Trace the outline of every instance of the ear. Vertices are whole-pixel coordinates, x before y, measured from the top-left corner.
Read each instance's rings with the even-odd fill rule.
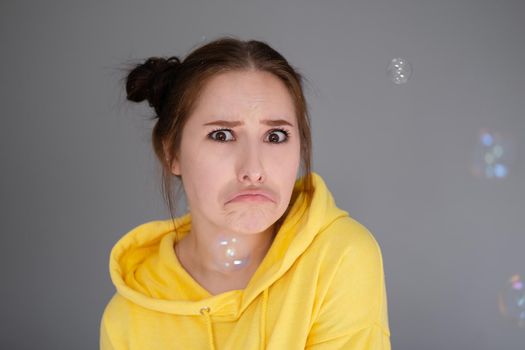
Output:
[[[175,156],[172,161],[170,167],[171,171],[173,175],[181,175],[180,168],[180,163],[176,156]],[[164,154],[167,156],[166,160],[169,164],[169,158],[171,155],[171,154],[167,146],[166,142],[163,142],[163,144]]]
[[[176,175],[180,176],[181,174],[180,168],[180,164],[176,157],[175,159],[174,157],[172,164],[171,165],[171,172],[175,175]]]

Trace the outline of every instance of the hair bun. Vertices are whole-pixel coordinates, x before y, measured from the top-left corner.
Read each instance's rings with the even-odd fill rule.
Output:
[[[178,57],[174,56],[167,59],[166,58],[152,57],[147,59],[145,63],[135,66],[130,72],[126,80],[126,87],[127,99],[134,102],[140,102],[147,100],[150,106],[155,108],[158,115],[165,95],[169,89],[169,85],[173,82],[174,74],[181,63]]]

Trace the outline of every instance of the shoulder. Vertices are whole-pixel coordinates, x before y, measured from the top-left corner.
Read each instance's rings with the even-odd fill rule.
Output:
[[[336,219],[321,229],[303,255],[304,261],[308,268],[316,277],[321,298],[329,288],[355,289],[357,284],[364,288],[363,293],[369,293],[372,289],[378,292],[383,280],[383,261],[380,246],[371,232],[363,225],[349,216],[344,216]]]
[[[116,327],[120,325],[127,324],[129,320],[131,312],[131,306],[129,301],[118,293],[114,293],[114,294],[105,307],[102,315],[101,322],[101,327],[105,328],[109,330],[114,331]]]
[[[384,329],[388,330],[387,304],[382,255],[380,247],[374,236],[366,227],[348,216],[339,218],[326,227],[325,231],[318,233],[317,250],[324,253],[319,255],[317,263],[321,272],[318,276],[317,293],[319,308],[315,310],[316,330],[320,334],[328,333],[342,334],[378,323]]]
[[[317,235],[313,243],[312,247],[319,250],[329,252],[332,257],[337,258],[341,262],[351,260],[364,260],[380,262],[382,265],[381,250],[379,245],[373,234],[362,224],[349,216],[344,216],[338,218],[322,229]]]
[[[130,335],[129,332],[132,313],[132,307],[130,302],[119,294],[115,293],[106,306],[101,317],[99,330],[100,334],[100,349],[106,349],[127,348],[126,345]]]

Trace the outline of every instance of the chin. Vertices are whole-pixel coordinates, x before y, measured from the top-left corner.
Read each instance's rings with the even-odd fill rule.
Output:
[[[257,234],[267,230],[271,226],[279,219],[280,215],[274,211],[270,211],[266,209],[261,209],[257,208],[240,212],[235,212],[228,215],[228,226],[232,228],[233,231],[245,234]]]

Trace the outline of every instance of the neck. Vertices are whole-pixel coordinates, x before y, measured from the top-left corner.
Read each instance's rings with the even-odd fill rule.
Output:
[[[234,279],[239,277],[253,274],[264,258],[270,248],[276,233],[277,226],[274,224],[264,231],[256,234],[217,234],[213,235],[201,233],[198,227],[193,226],[190,232],[175,246],[177,255],[185,257],[187,264],[192,266],[194,272],[206,278],[218,277],[227,279],[230,278]]]

